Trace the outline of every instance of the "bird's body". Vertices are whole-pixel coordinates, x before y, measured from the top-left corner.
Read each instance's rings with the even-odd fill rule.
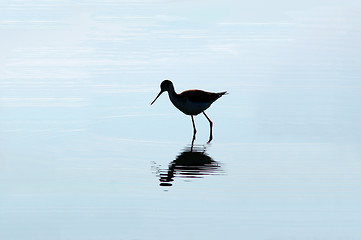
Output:
[[[174,106],[187,115],[197,115],[201,113],[210,107],[212,103],[222,96],[226,92],[220,93],[213,93],[207,92],[200,90],[189,90],[185,91],[180,94],[175,93],[175,91],[168,91],[168,94],[170,99]]]
[[[212,103],[228,92],[222,92],[216,93],[208,92],[201,90],[187,90],[179,94],[176,93],[172,82],[168,80],[164,80],[161,84],[161,91],[151,104],[153,104],[157,99],[164,91],[168,91],[169,98],[175,107],[187,115],[191,115],[193,126],[194,131],[193,140],[194,142],[196,130],[194,122],[193,116],[203,113],[210,123],[210,136],[209,143],[212,139],[212,126],[213,124],[204,111],[210,107]]]

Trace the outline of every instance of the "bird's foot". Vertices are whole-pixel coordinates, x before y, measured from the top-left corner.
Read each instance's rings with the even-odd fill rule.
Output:
[[[210,135],[209,139],[207,143],[207,144],[211,143],[212,139],[213,141],[213,137],[214,136]]]

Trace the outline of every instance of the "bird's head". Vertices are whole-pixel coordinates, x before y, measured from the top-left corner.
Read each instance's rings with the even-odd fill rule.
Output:
[[[151,106],[163,92],[168,91],[173,87],[173,85],[171,81],[169,80],[164,80],[160,85],[161,90],[160,91],[156,98],[152,101]]]

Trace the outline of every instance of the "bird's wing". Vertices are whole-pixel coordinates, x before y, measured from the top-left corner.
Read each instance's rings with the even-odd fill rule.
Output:
[[[215,93],[203,91],[204,90],[188,90],[183,92],[179,95],[183,96],[187,98],[192,102],[213,102],[223,95],[227,93],[225,92]]]

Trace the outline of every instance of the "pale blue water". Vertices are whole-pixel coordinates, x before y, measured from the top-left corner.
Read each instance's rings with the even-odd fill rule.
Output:
[[[281,1],[243,3],[236,1],[211,2],[207,1],[184,2],[160,1],[38,1],[5,1],[0,8],[0,239],[12,240],[29,239],[89,240],[112,239],[262,239],[361,239],[361,154],[360,43],[360,5],[357,1],[285,3]],[[177,92],[192,88],[230,92],[215,102],[207,112],[214,123],[214,140],[208,146],[209,122],[201,115],[195,117],[198,132],[193,152],[189,152],[193,133],[191,118],[178,111],[164,94],[150,107],[151,102],[159,92],[159,84],[164,79],[172,79]]]

